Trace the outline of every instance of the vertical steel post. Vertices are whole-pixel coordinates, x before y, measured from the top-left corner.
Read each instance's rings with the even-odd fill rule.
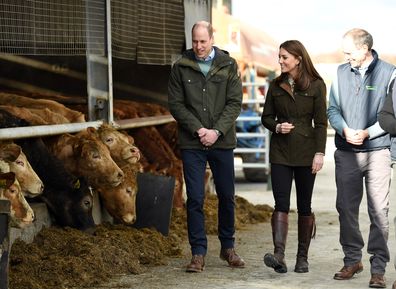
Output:
[[[110,0],[104,0],[99,4],[98,1],[86,0],[86,44],[87,66],[87,83],[89,120],[104,120],[109,123],[113,123],[113,84],[112,75],[111,24],[111,11]]]
[[[10,241],[9,221],[10,207],[10,202],[7,200],[0,200],[0,289],[8,289],[8,271],[9,263]]]

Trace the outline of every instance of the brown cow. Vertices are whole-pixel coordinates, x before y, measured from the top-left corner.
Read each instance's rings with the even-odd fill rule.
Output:
[[[8,112],[14,116],[20,119],[22,119],[26,121],[31,125],[48,125],[49,123],[40,116],[36,114],[35,114],[28,109],[23,107],[12,106],[6,105],[0,105],[0,109],[4,110]]]
[[[111,157],[109,150],[103,143],[96,138],[94,134],[85,130],[83,132],[75,135],[67,134],[63,134],[57,137],[50,138],[47,143],[49,149],[55,156],[63,161],[67,170],[73,174],[79,176],[85,176],[90,184],[95,188],[102,186],[111,186],[116,187],[123,181],[124,174]]]
[[[126,224],[133,224],[136,220],[136,205],[137,183],[137,175],[140,170],[140,164],[129,164],[121,168],[126,176],[123,181],[118,187],[108,187],[102,186],[97,189],[102,200],[104,206],[111,216],[117,220],[122,222]]]
[[[11,223],[10,221],[11,226],[15,226],[21,228],[25,227],[27,225],[32,223],[34,219],[34,213],[24,197],[22,193],[21,188],[13,172],[9,172],[7,173],[0,173],[0,199],[6,200],[10,201],[11,212],[10,213]]]
[[[140,159],[140,153],[139,149],[135,146],[133,137],[130,136],[125,133],[118,131],[111,126],[107,124],[102,124],[96,132],[100,140],[109,148],[111,156],[113,159],[120,167],[129,164],[133,164],[137,163]],[[95,130],[94,128],[91,128],[91,132]]]
[[[59,114],[60,114],[66,118],[71,122],[85,122],[85,117],[83,113],[76,111],[70,109],[65,106],[64,105],[52,100],[42,99],[34,99],[27,97],[19,95],[7,93],[0,93],[0,105],[8,105],[29,108],[44,109],[48,109]]]
[[[96,188],[100,196],[104,206],[111,216],[120,221],[127,224],[131,224],[135,222],[136,218],[136,212],[135,207],[137,187],[137,173],[142,171],[142,167],[139,162],[140,158],[140,151],[134,144],[134,139],[125,133],[120,132],[111,126],[104,123],[97,131],[95,128],[89,128],[86,130],[79,133],[79,137],[83,137],[87,133],[94,135],[109,148],[111,156],[124,173],[125,177],[121,184],[117,187],[101,186]]]
[[[15,106],[5,105],[0,105],[0,109],[6,110],[7,111],[18,118],[26,120],[29,124],[34,125],[64,124],[71,122],[68,119],[62,115],[56,112],[54,112],[47,108],[28,108]]]
[[[12,143],[4,143],[0,145],[0,171],[4,173],[7,172],[11,172],[15,173],[17,179],[21,187],[23,194],[28,197],[35,197],[42,194],[44,188],[43,183],[38,176],[31,166],[21,148],[19,145]]]
[[[149,163],[149,167],[144,167],[144,170],[153,169],[155,173],[175,177],[175,183],[173,203],[174,207],[181,208],[184,206],[183,191],[183,186],[184,182],[183,177],[182,164],[181,160],[176,157],[172,149],[160,134],[156,127],[144,127],[130,130],[130,134],[134,137],[138,146]]]

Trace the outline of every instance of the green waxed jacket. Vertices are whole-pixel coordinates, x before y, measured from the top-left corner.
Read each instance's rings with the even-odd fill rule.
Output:
[[[326,93],[326,88],[325,83],[321,80],[314,80],[308,89],[304,91],[296,90],[292,93],[289,86],[285,81],[278,85],[273,82],[271,83],[267,94],[262,117],[262,124],[268,129],[273,132],[270,143],[270,163],[292,166],[311,166],[315,152],[325,153],[325,149],[327,134]],[[291,123],[296,127],[288,134],[275,133],[276,125],[286,121]]]
[[[178,131],[179,135],[178,140],[180,148],[185,149],[206,149],[201,143],[196,133],[197,130],[203,127],[209,129],[218,129],[222,134],[211,148],[230,149],[235,148],[236,144],[236,135],[235,122],[241,111],[242,95],[242,85],[236,61],[232,58],[224,51],[214,47],[215,53],[211,67],[206,77],[201,71],[195,59],[195,55],[192,49],[185,51],[181,59],[176,62],[172,68],[168,86],[168,103],[171,114],[176,120],[178,124]]]

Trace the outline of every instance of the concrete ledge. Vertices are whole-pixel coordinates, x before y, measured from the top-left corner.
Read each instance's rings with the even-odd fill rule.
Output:
[[[42,228],[51,226],[51,220],[45,203],[30,203],[35,215],[35,220],[32,224],[27,226],[24,228],[20,228],[10,227],[10,242],[11,246],[16,239],[20,239],[27,243],[31,243],[36,235],[40,232]]]

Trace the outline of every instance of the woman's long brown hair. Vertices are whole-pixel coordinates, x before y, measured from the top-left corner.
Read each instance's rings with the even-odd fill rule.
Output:
[[[301,60],[298,66],[298,70],[296,79],[294,79],[295,83],[297,89],[301,90],[305,90],[309,87],[311,82],[317,79],[323,80],[322,78],[315,68],[307,51],[304,46],[300,41],[296,40],[289,40],[284,42],[280,45],[279,49],[283,48],[289,53]],[[288,77],[287,73],[281,73],[281,75],[276,78],[275,81],[278,85],[283,81],[287,79]]]

